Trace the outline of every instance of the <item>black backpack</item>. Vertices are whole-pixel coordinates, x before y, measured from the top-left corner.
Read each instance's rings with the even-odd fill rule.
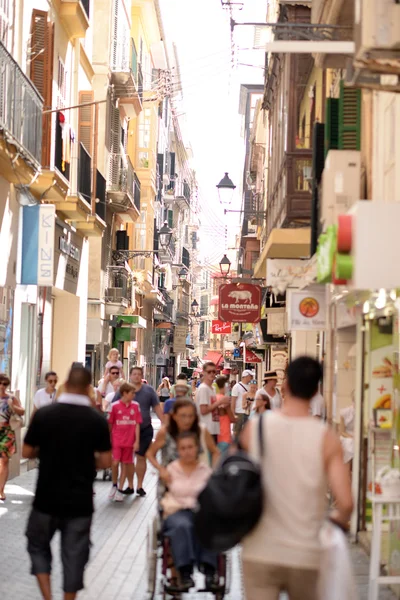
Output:
[[[246,452],[239,450],[233,454],[223,458],[210,478],[207,485],[198,497],[198,503],[195,513],[195,529],[197,537],[203,547],[218,552],[224,552],[232,548],[242,540],[257,524],[262,514],[263,508],[263,492],[260,467],[249,456]],[[260,448],[260,458],[263,454],[264,448],[262,429],[263,420],[261,415],[258,425],[258,432]]]

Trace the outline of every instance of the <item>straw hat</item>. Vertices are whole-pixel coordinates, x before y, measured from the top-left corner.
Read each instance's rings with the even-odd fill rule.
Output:
[[[267,371],[264,376],[264,382],[266,382],[270,380],[278,379],[277,373],[274,369],[274,371]]]

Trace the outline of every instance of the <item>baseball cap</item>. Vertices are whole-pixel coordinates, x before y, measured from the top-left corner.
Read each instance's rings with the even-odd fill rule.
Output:
[[[246,377],[249,376],[254,377],[254,373],[252,371],[248,370],[244,370],[242,373],[242,377]]]

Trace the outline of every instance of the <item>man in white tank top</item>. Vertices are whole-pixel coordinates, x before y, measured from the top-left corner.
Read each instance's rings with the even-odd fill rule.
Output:
[[[338,523],[347,526],[353,507],[350,480],[344,464],[341,444],[338,436],[321,421],[310,416],[310,401],[317,392],[322,373],[321,364],[309,357],[300,357],[288,365],[284,404],[281,411],[267,411],[263,417],[264,452],[261,463],[265,498],[264,512],[257,526],[243,542],[243,567],[246,596],[249,600],[278,600],[281,591],[287,591],[290,600],[317,600],[317,589],[320,555],[319,532],[326,514],[326,496],[328,483],[336,500],[336,509],[333,517]],[[242,435],[241,443],[255,459],[260,460],[258,438],[258,419],[253,419],[246,427]]]

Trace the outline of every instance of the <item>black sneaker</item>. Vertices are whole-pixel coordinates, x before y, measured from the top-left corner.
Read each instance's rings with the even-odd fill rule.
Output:
[[[145,491],[143,488],[138,488],[136,494],[137,492],[137,495],[141,497],[145,497],[146,496],[146,492]]]
[[[135,489],[127,487],[129,488],[127,488],[121,491],[125,495],[132,495],[134,494],[134,490]]]

